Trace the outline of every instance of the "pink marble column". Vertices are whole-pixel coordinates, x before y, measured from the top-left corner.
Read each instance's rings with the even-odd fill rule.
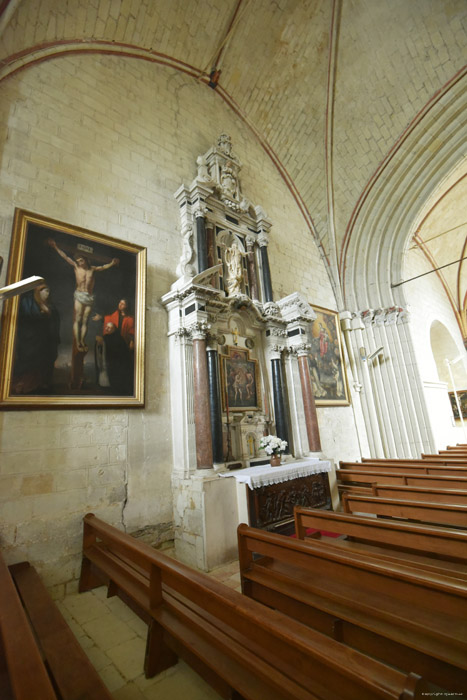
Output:
[[[298,357],[299,372],[304,406],[305,420],[310,452],[316,452],[321,451],[320,437],[315,403],[308,364],[307,354],[300,353]]]
[[[248,273],[250,288],[250,295],[253,300],[258,300],[258,285],[257,280],[255,259],[254,246],[254,241],[251,237],[247,237],[246,241],[247,245],[247,251]]]
[[[198,333],[193,340],[193,363],[194,373],[193,377],[194,389],[194,405],[195,435],[197,466],[198,469],[204,469],[213,468],[213,461],[210,414],[208,374],[206,347],[206,342],[205,337],[201,337]]]

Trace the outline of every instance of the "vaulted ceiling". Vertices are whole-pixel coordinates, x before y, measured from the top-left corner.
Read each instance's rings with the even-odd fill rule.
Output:
[[[404,136],[416,123],[423,134],[423,120],[433,104],[466,75],[465,57],[467,8],[464,0],[246,0],[3,0],[0,4],[0,81],[32,64],[75,52],[131,56],[180,70],[214,90],[251,129],[277,167],[297,201],[310,230],[329,263],[336,289],[340,284],[347,246],[357,208],[388,159],[403,148]],[[465,118],[455,126],[465,132]]]

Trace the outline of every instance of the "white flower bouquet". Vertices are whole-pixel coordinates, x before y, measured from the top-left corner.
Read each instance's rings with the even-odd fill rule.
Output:
[[[280,438],[276,436],[271,435],[267,435],[262,437],[260,441],[260,449],[263,449],[267,455],[271,455],[275,454],[278,455],[286,450],[288,443]]]

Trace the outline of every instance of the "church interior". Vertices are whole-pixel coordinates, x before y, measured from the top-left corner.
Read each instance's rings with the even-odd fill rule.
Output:
[[[0,669],[0,696],[6,700],[210,700],[370,700],[445,695],[467,697],[467,182],[466,0],[0,0]]]

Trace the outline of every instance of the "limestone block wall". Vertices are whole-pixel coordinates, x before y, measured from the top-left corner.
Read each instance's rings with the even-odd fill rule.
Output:
[[[183,182],[190,182],[196,173],[196,157],[208,149],[223,130],[231,135],[236,153],[243,163],[242,180],[244,195],[262,205],[274,223],[269,251],[275,298],[300,290],[314,304],[335,308],[335,302],[325,269],[296,204],[270,160],[251,135],[213,91],[181,73],[133,59],[87,55],[63,57],[37,64],[0,83],[0,253],[7,262],[15,206],[147,247],[148,255],[146,325],[146,405],[145,409],[0,411],[0,545],[9,562],[29,559],[37,565],[48,585],[60,589],[78,575],[82,515],[89,511],[130,532],[138,531],[154,542],[171,537],[173,503],[171,483],[172,455],[169,391],[167,316],[159,300],[175,279],[181,248],[178,206],[172,195]],[[326,413],[323,451],[336,442],[343,429],[350,434],[353,429],[352,409],[341,409],[342,418],[336,424],[333,412]],[[6,265],[0,280],[5,281]]]

